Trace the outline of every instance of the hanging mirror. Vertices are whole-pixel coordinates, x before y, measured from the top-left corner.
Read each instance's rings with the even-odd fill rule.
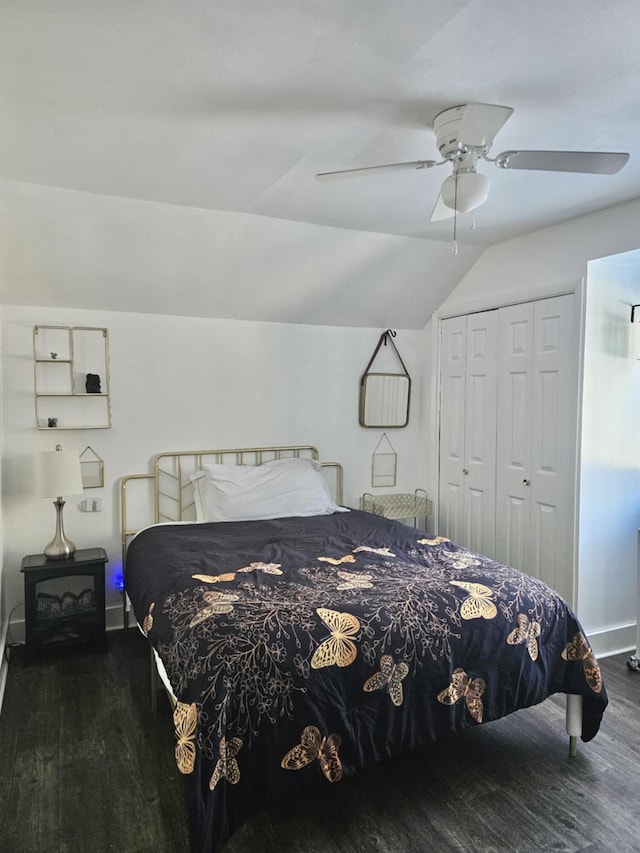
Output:
[[[403,361],[393,340],[397,333],[389,329],[382,334],[360,381],[359,422],[361,426],[371,428],[401,428],[408,424],[409,416],[411,381]],[[382,345],[390,345],[393,354],[402,368],[402,372],[383,371],[378,372],[370,370],[378,354]]]

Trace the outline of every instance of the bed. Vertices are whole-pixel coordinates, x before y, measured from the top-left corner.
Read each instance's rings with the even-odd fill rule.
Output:
[[[578,734],[586,742],[596,735],[608,700],[599,667],[581,625],[567,604],[544,583],[465,549],[448,540],[366,512],[341,507],[341,468],[333,463],[335,500],[313,447],[163,453],[154,458],[154,473],[127,477],[122,484],[122,526],[126,555],[125,586],[137,622],[159,658],[174,706],[176,762],[185,780],[192,852],[216,853],[247,818],[266,809],[294,808],[297,801],[381,761],[406,754],[441,737],[497,719],[562,692],[568,695],[567,725],[573,753]],[[129,522],[132,489],[142,484],[152,490],[155,523],[141,528]]]

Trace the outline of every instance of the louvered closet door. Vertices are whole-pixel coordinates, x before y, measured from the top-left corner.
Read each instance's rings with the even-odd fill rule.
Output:
[[[466,547],[493,558],[495,547],[495,492],[497,311],[489,311],[442,321],[440,449],[439,533]]]

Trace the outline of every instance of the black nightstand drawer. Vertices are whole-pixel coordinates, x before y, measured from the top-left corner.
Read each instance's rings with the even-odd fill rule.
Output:
[[[47,649],[73,646],[79,644],[90,643],[106,649],[105,616],[105,565],[108,559],[103,548],[77,550],[71,558],[62,560],[48,560],[43,554],[26,556],[22,561],[21,570],[24,575],[25,617],[25,664],[29,664],[37,652]]]

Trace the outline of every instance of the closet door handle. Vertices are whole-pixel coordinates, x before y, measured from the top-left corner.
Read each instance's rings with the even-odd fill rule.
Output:
[[[468,475],[468,469],[464,468],[462,470],[463,475]]]
[[[530,485],[530,480],[525,478],[522,482],[526,486]]]

